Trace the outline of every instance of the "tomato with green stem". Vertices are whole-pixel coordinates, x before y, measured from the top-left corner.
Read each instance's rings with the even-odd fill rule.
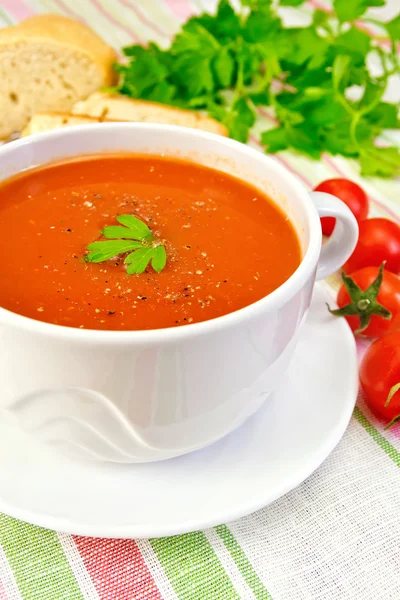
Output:
[[[368,267],[358,270],[349,276],[342,272],[343,284],[338,293],[337,302],[339,309],[331,310],[332,315],[345,317],[354,333],[374,338],[393,331],[400,330],[400,278],[388,271],[384,270],[384,263],[379,267]]]
[[[373,413],[377,416],[389,422],[386,428],[388,428],[400,421],[400,330],[386,335],[375,341],[368,349],[363,358],[360,369],[360,381],[362,389],[364,393],[366,402]]]

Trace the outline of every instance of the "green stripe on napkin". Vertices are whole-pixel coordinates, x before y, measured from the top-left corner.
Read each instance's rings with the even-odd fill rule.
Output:
[[[24,600],[83,600],[82,594],[72,572],[56,534],[52,531],[33,526],[4,515],[0,514],[0,543],[12,570],[21,595]]]
[[[396,465],[400,467],[400,452],[370,423],[366,417],[358,407],[355,407],[353,415],[356,419],[369,434],[380,447],[393,461]]]
[[[231,555],[243,578],[251,589],[258,600],[272,600],[272,597],[264,586],[248,559],[246,555],[231,532],[226,525],[221,525],[214,528],[220,537]]]
[[[150,540],[152,546],[164,570],[180,600],[241,600],[233,585],[222,566],[212,547],[202,532],[196,532],[188,534],[167,538],[154,539]]]

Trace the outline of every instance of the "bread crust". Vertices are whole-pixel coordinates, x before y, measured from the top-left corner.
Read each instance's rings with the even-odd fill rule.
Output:
[[[115,79],[113,64],[117,58],[115,50],[107,44],[91,29],[87,26],[70,18],[55,14],[41,14],[29,18],[14,26],[0,29],[0,47],[9,43],[30,40],[47,40],[59,45],[80,51],[93,61],[98,67],[102,73],[105,86],[113,83]]]
[[[103,119],[100,117],[95,117],[88,115],[75,115],[63,112],[44,112],[42,113],[37,113],[31,117],[30,121],[21,133],[21,138],[38,132],[47,131],[60,128],[71,125],[76,125],[89,123],[112,122],[121,122],[114,119]],[[73,124],[69,122],[73,120]],[[41,126],[45,123],[45,127]]]
[[[225,125],[214,119],[196,111],[179,108],[155,102],[129,98],[128,96],[103,92],[95,92],[86,99],[78,102],[73,107],[71,112],[76,115],[83,114],[107,118],[110,111],[112,120],[116,116],[107,108],[107,104],[111,105],[116,102],[126,104],[127,108],[140,111],[150,117],[155,114],[153,122],[158,122],[156,115],[163,115],[163,123],[167,123],[170,116],[172,123],[213,132],[227,137],[229,133]],[[133,118],[128,119],[118,115],[118,120],[127,121],[141,121],[150,119]]]

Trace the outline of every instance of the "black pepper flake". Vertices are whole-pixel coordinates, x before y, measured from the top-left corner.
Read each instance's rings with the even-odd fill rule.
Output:
[[[115,313],[115,311],[108,311],[108,313],[106,314],[110,315],[114,315]]]
[[[67,228],[66,231],[67,232],[72,232],[72,229],[71,228]]]
[[[142,296],[141,299],[142,300],[147,300],[147,297],[146,296]]]
[[[175,320],[175,323],[178,324],[179,322],[179,320]]]
[[[224,279],[223,282],[227,282],[227,279]]]

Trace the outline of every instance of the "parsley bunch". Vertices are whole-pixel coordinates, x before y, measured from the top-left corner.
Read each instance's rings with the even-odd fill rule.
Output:
[[[400,15],[385,24],[364,17],[367,7],[384,5],[384,0],[334,0],[334,11],[330,14],[318,9],[314,11],[311,24],[304,27],[285,27],[271,0],[241,0],[241,12],[235,12],[228,0],[220,0],[216,14],[204,14],[190,18],[175,37],[168,49],[162,49],[152,42],[146,47],[135,45],[124,48],[127,64],[116,64],[120,82],[114,90],[131,97],[151,100],[184,108],[204,110],[227,126],[233,138],[246,143],[251,128],[255,123],[258,107],[273,107],[280,125],[261,134],[261,142],[271,154],[291,148],[317,159],[325,152],[360,159],[362,174],[392,176],[400,170],[400,153],[395,147],[376,147],[376,139],[385,128],[399,128],[398,106],[382,100],[390,75],[400,72],[396,45],[400,40]],[[391,41],[390,50],[383,50],[363,29],[362,24],[372,20]],[[367,58],[374,52],[381,66],[379,75],[373,75],[367,65]],[[304,0],[280,0],[280,6],[300,6]],[[362,93],[359,99],[352,99],[353,85]]]

